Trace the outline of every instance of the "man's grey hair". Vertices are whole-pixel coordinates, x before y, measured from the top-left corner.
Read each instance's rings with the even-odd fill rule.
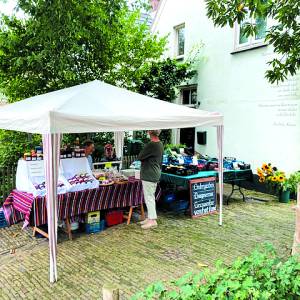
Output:
[[[148,131],[150,135],[158,137],[160,135],[161,131],[162,130],[150,130]]]

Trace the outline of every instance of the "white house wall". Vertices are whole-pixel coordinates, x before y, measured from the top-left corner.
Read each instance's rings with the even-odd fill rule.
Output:
[[[189,53],[193,46],[203,41],[204,45],[200,52],[200,59],[197,79],[198,89],[197,93],[198,99],[201,103],[200,109],[222,112],[225,118],[225,129],[224,148],[226,156],[234,156],[252,164],[253,168],[260,166],[263,162],[271,162],[287,172],[300,170],[300,75],[296,76],[278,85],[272,85],[264,78],[267,67],[267,62],[274,55],[271,46],[267,46],[242,52],[231,54],[234,49],[234,29],[229,28],[215,28],[211,20],[206,17],[205,1],[199,0],[162,0],[159,10],[152,27],[153,31],[163,36],[169,34],[169,50],[165,56],[174,57],[175,34],[174,26],[185,23],[185,54]],[[208,127],[208,142],[206,146],[195,145],[197,150],[204,154],[216,155],[216,130]],[[203,131],[203,127],[197,129]]]

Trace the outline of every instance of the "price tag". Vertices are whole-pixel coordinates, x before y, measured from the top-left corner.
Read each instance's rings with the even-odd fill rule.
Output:
[[[105,168],[107,169],[112,168],[112,163],[110,162],[106,163],[105,164]]]

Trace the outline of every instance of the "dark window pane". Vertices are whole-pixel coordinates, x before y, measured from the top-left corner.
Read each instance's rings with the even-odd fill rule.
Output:
[[[177,29],[178,47],[178,55],[184,55],[184,51],[185,37],[185,29],[184,27]]]
[[[198,90],[195,89],[191,90],[191,104],[197,104],[197,91]]]
[[[190,99],[189,101],[190,97],[190,90],[183,90],[182,93],[182,104],[186,105],[190,104]]]

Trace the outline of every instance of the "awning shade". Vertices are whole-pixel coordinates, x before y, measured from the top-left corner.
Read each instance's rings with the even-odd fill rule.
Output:
[[[212,125],[223,125],[223,116],[218,113],[207,112],[159,100],[136,93],[95,80],[91,82],[45,94],[29,98],[0,108],[0,128],[4,129],[43,134],[54,133],[106,132],[111,132],[133,130],[162,129],[190,127]]]

